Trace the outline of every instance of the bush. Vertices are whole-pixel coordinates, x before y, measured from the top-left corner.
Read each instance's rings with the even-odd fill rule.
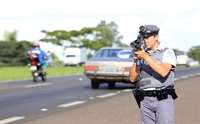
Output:
[[[28,59],[26,57],[28,51],[32,48],[32,44],[30,42],[26,41],[22,41],[18,42],[0,42],[0,67],[11,66],[22,66],[27,65],[28,61]]]

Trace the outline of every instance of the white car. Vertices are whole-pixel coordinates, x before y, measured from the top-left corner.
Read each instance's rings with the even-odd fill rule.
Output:
[[[175,64],[180,65],[182,65],[188,67],[189,67],[190,63],[190,60],[186,53],[182,52],[178,52],[180,53],[176,53],[177,59],[177,63]]]
[[[116,83],[127,83],[132,84],[129,79],[129,72],[133,64],[133,51],[131,47],[115,47],[117,48],[111,47],[103,47],[91,58],[87,61],[84,67],[85,70],[84,73],[90,80],[91,78],[91,87],[94,89],[98,89],[100,85],[100,84],[107,83],[110,88],[114,88]],[[138,79],[135,83],[138,82],[139,78]]]

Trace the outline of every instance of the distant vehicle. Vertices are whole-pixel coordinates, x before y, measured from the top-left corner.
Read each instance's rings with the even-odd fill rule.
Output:
[[[46,61],[48,66],[52,67],[53,65],[53,60],[51,56],[48,56],[47,60]]]
[[[77,66],[83,66],[87,60],[86,48],[65,48],[64,53],[64,57],[63,62],[64,66],[72,66],[70,65]]]
[[[178,52],[176,53],[177,59],[177,65],[181,65],[187,67],[189,67],[190,64],[188,63],[190,63],[189,58],[185,52]]]
[[[114,88],[116,83],[118,82],[123,83],[131,83],[129,79],[129,72],[133,64],[133,51],[131,47],[119,47],[115,48],[111,47],[103,47],[91,58],[87,61],[84,67],[84,73],[90,80],[91,78],[91,87],[94,89],[98,89],[101,83],[107,83],[110,88]]]
[[[199,66],[199,61],[195,60],[194,61],[191,57],[189,60],[189,66]]]

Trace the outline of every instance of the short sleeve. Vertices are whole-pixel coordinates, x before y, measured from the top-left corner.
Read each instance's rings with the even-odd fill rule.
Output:
[[[176,63],[177,59],[176,61],[176,56],[173,50],[168,48],[164,53],[163,55],[162,64],[164,62],[169,63],[176,67]]]

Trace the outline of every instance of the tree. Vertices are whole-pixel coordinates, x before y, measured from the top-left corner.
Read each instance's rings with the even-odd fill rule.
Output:
[[[121,41],[123,37],[119,34],[118,27],[114,22],[111,22],[107,24],[105,21],[101,21],[100,24],[99,24],[94,28],[93,29],[92,33],[89,33],[88,36],[92,38],[88,39],[86,39],[87,37],[86,38],[81,40],[83,44],[83,46],[96,52],[98,50],[103,47],[108,46],[127,46],[127,45],[121,42]]]
[[[58,60],[58,57],[54,54],[56,53],[51,53],[50,56],[53,60],[54,61]]]
[[[187,54],[189,57],[194,59],[195,60],[199,61],[200,63],[200,45],[198,46],[194,46],[188,50],[190,51],[187,52]]]
[[[41,41],[50,42],[55,43],[53,44],[63,45],[63,43],[67,42],[71,45],[66,47],[85,47],[90,50],[95,51],[99,50],[101,47],[108,46],[128,46],[125,44],[121,43],[121,39],[124,38],[119,34],[118,27],[114,22],[111,22],[107,24],[106,23],[105,21],[101,21],[96,27],[85,27],[78,31],[74,30],[69,31],[61,30],[52,31],[52,32],[47,31],[43,30],[42,32],[46,34],[46,37],[42,39],[41,40]]]
[[[110,46],[128,46],[122,43],[121,42],[121,41],[123,38],[120,34],[118,30],[118,28],[117,24],[116,24],[113,22],[111,22],[107,24],[106,23],[105,21],[101,21],[100,24],[98,24],[96,29],[100,31],[100,32],[99,36],[97,33],[97,37],[99,37],[100,35],[101,39],[106,39],[111,43],[107,43],[112,45]]]
[[[13,31],[9,32],[11,31],[5,31],[4,34],[4,41],[8,42],[12,42],[17,41],[17,33],[19,33],[15,30]]]
[[[47,31],[44,30],[41,32],[46,34],[46,36],[42,39],[40,41],[48,42],[52,42],[54,44],[60,45],[64,45],[66,42],[68,45],[64,47],[85,47],[90,52],[88,53],[93,53],[97,52],[100,48],[108,46],[110,47],[113,46],[121,47],[124,46],[129,46],[121,42],[122,38],[123,38],[120,34],[118,30],[118,25],[113,22],[111,22],[107,24],[105,21],[101,21],[96,27],[85,27],[78,31],[74,30],[68,31],[63,30]]]

